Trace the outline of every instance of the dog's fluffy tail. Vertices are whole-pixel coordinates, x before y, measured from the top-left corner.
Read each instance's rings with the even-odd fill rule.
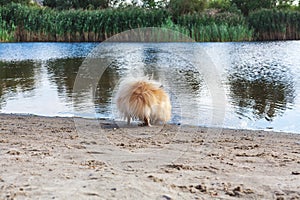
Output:
[[[116,96],[117,98],[117,106],[120,112],[124,115],[123,117],[127,118],[128,122],[130,122],[130,118],[136,118],[145,121],[146,124],[150,123],[150,119],[153,121],[161,121],[165,122],[169,120],[170,116],[170,112],[168,106],[170,106],[169,98],[167,94],[160,88],[160,84],[154,81],[149,80],[145,77],[140,79],[126,79],[121,81],[119,90]]]
[[[158,91],[156,87],[153,83],[149,82],[141,81],[139,81],[134,84],[133,85],[130,96],[129,103],[131,110],[130,112],[134,115],[133,116],[137,117],[140,119],[150,119],[151,111],[152,113],[152,108],[153,106],[158,104],[157,95]]]

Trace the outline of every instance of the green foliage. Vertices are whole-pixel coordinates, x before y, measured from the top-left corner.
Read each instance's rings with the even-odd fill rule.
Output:
[[[177,26],[184,27],[186,29],[178,29],[184,31],[183,33],[187,34],[195,40],[201,42],[207,41],[212,42],[238,41],[248,41],[252,40],[253,30],[249,29],[243,16],[231,13],[220,13],[215,15],[199,14],[189,14],[178,17],[177,22]]]
[[[14,34],[13,30],[9,30],[14,28],[13,25],[10,29],[9,27],[5,21],[1,21],[0,19],[0,42],[9,42],[14,40]]]
[[[282,9],[295,9],[295,6],[292,4],[296,1],[294,0],[278,0],[277,7],[277,8]]]
[[[13,3],[19,3],[20,4],[29,5],[31,1],[29,0],[0,0],[0,5],[5,5]]]
[[[170,0],[168,6],[174,16],[179,16],[185,14],[198,12],[202,11],[206,8],[207,4],[207,0]]]
[[[169,15],[169,13],[161,9],[151,9],[151,10],[139,8],[109,9],[99,10],[67,10],[59,11],[48,8],[44,8],[23,6],[19,4],[11,4],[7,6],[0,8],[2,15],[2,19],[7,22],[12,22],[17,26],[15,39],[18,41],[102,41],[113,35],[123,31],[140,27],[158,27],[166,21]]]
[[[264,9],[251,12],[246,19],[242,14],[229,12],[201,13],[195,11],[187,14],[179,15],[173,15],[170,10],[159,8],[153,8],[129,7],[114,9],[110,8],[98,10],[59,10],[46,7],[29,6],[13,3],[0,7],[0,41],[67,41],[71,42],[76,41],[102,41],[116,34],[130,29],[146,27],[161,27],[174,30],[189,36],[197,41],[246,41],[255,39],[264,40],[295,39],[300,39],[300,12],[283,9],[278,10],[268,9]],[[217,0],[219,3],[226,2],[226,0]]]
[[[144,0],[143,3],[143,7],[148,8],[155,8],[156,7],[156,3],[155,0]]]
[[[274,8],[276,5],[276,1],[278,0],[231,0],[231,3],[236,5],[242,12],[245,16],[249,16],[247,15],[252,11],[259,9],[266,8]]]
[[[193,27],[192,25],[191,29],[190,36],[195,40],[199,42],[219,42],[240,41],[251,41],[253,36],[253,30],[249,30],[247,26],[238,25],[236,26],[231,26],[227,24],[221,25],[216,25],[215,23],[211,23],[213,24],[202,26],[197,26]]]
[[[44,0],[43,3],[44,6],[47,6],[51,8],[55,8],[60,10],[73,9],[85,9],[108,8],[109,1],[107,0]]]
[[[163,23],[161,27],[164,28],[179,32],[188,36],[190,35],[190,31],[184,26],[176,24],[171,20],[171,17],[169,17],[164,24]]]
[[[9,23],[3,20],[2,18],[2,14],[1,13],[3,12],[0,12],[0,42],[9,42],[14,40],[14,36],[15,26],[13,23]]]
[[[300,39],[300,12],[298,11],[283,10],[267,9],[263,9],[251,13],[248,18],[249,23],[251,27],[253,27],[256,33],[256,37],[260,40],[277,40],[296,39]]]
[[[209,0],[208,8],[210,9],[217,10],[219,12],[228,12],[232,13],[241,14],[241,12],[236,5],[236,4],[231,3],[231,0],[211,0],[210,2]]]
[[[209,2],[208,7],[211,8],[218,9],[222,11],[226,11],[226,10],[230,9],[231,5],[230,0],[212,0],[210,1]]]
[[[197,14],[190,14],[179,16],[176,21],[177,24],[180,24],[184,26],[197,25],[208,25],[214,23],[218,25],[226,24],[233,25],[244,25],[246,22],[245,18],[241,15],[240,15],[233,13],[218,13],[213,15],[205,14],[199,14],[195,13]]]

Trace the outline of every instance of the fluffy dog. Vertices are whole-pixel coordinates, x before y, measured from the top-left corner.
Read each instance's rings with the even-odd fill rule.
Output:
[[[144,77],[145,78],[136,79],[132,78],[126,79],[120,82],[120,86],[118,91],[116,95],[116,101],[117,107],[120,112],[127,121],[127,124],[130,124],[131,119],[138,119],[143,122],[143,125],[147,126],[151,126],[151,123],[156,123],[160,122],[165,123],[170,120],[171,116],[171,105],[169,97],[167,93],[163,89],[161,85],[157,82]]]

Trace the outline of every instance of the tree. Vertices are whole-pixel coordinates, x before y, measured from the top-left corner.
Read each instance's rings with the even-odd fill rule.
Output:
[[[231,0],[231,3],[236,5],[242,12],[244,15],[248,16],[249,12],[253,11],[257,9],[266,8],[272,8],[276,6],[276,0]]]
[[[168,5],[168,0],[142,0],[142,7],[149,8],[162,8],[166,7],[167,3]]]
[[[207,0],[170,0],[168,7],[175,16],[177,16],[189,13],[198,12],[202,11],[206,8],[207,4]]]
[[[29,5],[31,1],[29,0],[0,0],[0,5],[4,5],[14,2],[14,3],[18,3],[22,4]]]
[[[296,0],[278,0],[277,5],[277,7],[283,9],[287,9],[292,8],[293,4],[295,1]],[[300,1],[299,2],[300,4]]]
[[[222,11],[230,9],[231,5],[230,0],[212,0],[210,1],[209,2],[209,8],[212,8],[222,10]]]
[[[152,8],[156,7],[156,3],[155,0],[143,0],[143,7]]]
[[[108,7],[110,1],[108,0],[44,0],[43,4],[46,6],[53,8],[56,8],[61,10],[66,9],[94,9],[101,8],[103,9]]]

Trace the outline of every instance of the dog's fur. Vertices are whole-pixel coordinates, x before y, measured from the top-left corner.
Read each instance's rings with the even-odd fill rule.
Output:
[[[156,123],[160,122],[165,123],[170,120],[171,116],[171,105],[170,100],[168,94],[164,91],[162,87],[159,83],[149,79],[145,77],[138,79],[131,78],[121,81],[119,89],[116,95],[116,101],[117,107],[120,112],[127,121],[128,124],[130,124],[131,119],[138,119],[144,122],[144,125],[151,126],[151,123]]]

